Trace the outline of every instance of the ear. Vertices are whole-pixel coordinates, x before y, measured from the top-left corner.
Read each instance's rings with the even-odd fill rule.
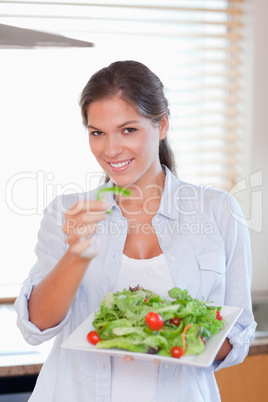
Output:
[[[163,140],[167,135],[169,128],[169,118],[167,114],[165,114],[161,119],[158,124],[159,124],[159,140]]]

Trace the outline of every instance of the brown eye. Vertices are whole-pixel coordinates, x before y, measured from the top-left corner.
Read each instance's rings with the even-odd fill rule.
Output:
[[[89,135],[95,136],[99,136],[103,134],[101,131],[93,131],[89,133],[91,134]]]
[[[134,128],[125,128],[123,132],[124,133],[128,134],[133,132],[137,130]]]

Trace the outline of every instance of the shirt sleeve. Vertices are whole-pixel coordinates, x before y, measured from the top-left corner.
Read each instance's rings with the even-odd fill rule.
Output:
[[[225,242],[226,266],[226,287],[225,300],[224,304],[228,306],[238,306],[244,309],[238,320],[233,327],[228,336],[232,349],[225,359],[221,362],[214,362],[214,369],[216,370],[238,364],[244,360],[248,353],[250,345],[253,339],[256,326],[252,312],[251,289],[252,272],[251,249],[248,229],[240,207],[236,199],[229,194],[226,194],[223,204],[221,216],[220,228]]]
[[[38,234],[38,242],[35,248],[35,252],[38,260],[31,270],[28,277],[24,283],[15,304],[15,309],[18,315],[17,324],[27,342],[33,345],[36,345],[50,339],[59,333],[63,327],[70,320],[70,311],[58,326],[41,331],[31,322],[29,320],[28,302],[33,289],[54,267],[63,255],[67,249],[67,245],[65,239],[65,235],[62,230],[63,222],[63,215],[61,206],[62,198],[58,196],[47,208],[44,212],[44,214]]]

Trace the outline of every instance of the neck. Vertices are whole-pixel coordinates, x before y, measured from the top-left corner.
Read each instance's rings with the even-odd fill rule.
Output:
[[[134,210],[148,210],[157,212],[159,207],[164,188],[165,182],[165,174],[161,167],[161,170],[155,176],[153,181],[151,177],[150,182],[144,183],[134,184],[128,187],[131,191],[131,195],[128,197],[117,196],[116,200],[119,205],[124,208]]]

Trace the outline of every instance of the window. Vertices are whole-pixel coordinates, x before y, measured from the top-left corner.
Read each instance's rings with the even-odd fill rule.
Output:
[[[4,215],[2,225],[4,264],[1,269],[0,283],[6,286],[6,293],[11,294],[11,284],[20,286],[35,261],[34,248],[37,232],[44,208],[57,194],[87,190],[99,183],[101,173],[88,149],[86,133],[82,126],[78,102],[79,93],[92,73],[113,61],[123,59],[135,59],[144,63],[159,75],[165,86],[171,109],[171,124],[170,139],[177,156],[177,170],[180,177],[191,182],[209,185],[229,190],[243,173],[245,165],[250,100],[247,79],[249,73],[247,36],[248,16],[246,0],[167,0],[144,0],[139,3],[135,0],[77,2],[65,1],[12,1],[1,1],[0,23],[65,35],[74,38],[93,42],[96,47],[76,49],[55,48],[41,49],[0,49],[1,61],[0,87],[1,129],[1,156],[5,168],[1,175],[1,184],[6,196],[1,205]]]

